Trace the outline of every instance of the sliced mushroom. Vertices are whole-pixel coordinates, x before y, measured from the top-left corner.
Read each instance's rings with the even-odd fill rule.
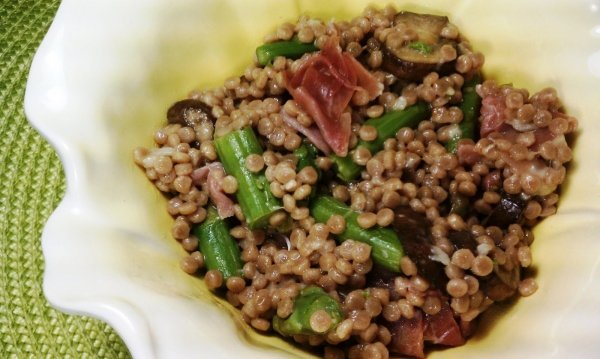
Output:
[[[448,236],[448,238],[453,245],[455,250],[464,249],[468,249],[472,252],[475,253],[477,249],[478,244],[476,240],[471,232],[467,230],[463,230],[461,231],[451,231]]]
[[[431,259],[434,243],[430,230],[431,224],[427,218],[422,214],[414,211],[409,207],[401,206],[395,210],[396,214],[393,227],[400,237],[407,256],[414,262],[420,275],[427,279],[434,288],[445,288],[447,280],[444,270],[444,266],[440,263]]]
[[[173,124],[177,123],[186,126],[192,127],[195,125],[208,120],[214,123],[214,118],[211,113],[211,108],[207,105],[199,100],[195,99],[184,99],[173,104],[167,111],[167,119],[169,123]]]
[[[523,214],[528,202],[518,195],[512,195],[504,194],[501,198],[500,203],[496,205],[492,211],[483,223],[487,226],[497,226],[501,228],[506,228],[511,224],[516,223],[520,224],[523,219]]]
[[[449,25],[448,17],[407,12],[401,12],[396,15],[394,23],[394,29],[387,37],[381,49],[383,55],[382,68],[399,78],[415,82],[434,70],[443,74],[451,71],[457,56],[457,44],[455,40],[442,37],[442,30]]]

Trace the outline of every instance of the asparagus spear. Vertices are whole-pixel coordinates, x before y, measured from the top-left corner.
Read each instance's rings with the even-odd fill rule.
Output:
[[[293,59],[298,58],[304,54],[304,53],[317,51],[319,49],[312,43],[305,43],[301,42],[296,38],[286,41],[279,41],[263,44],[256,49],[256,54],[259,64],[264,66],[271,63],[278,56],[282,56]]]
[[[305,139],[300,147],[295,150],[294,153],[298,160],[296,167],[298,173],[304,168],[309,166],[313,167],[316,171],[318,176],[318,180],[320,180],[322,173],[320,169],[316,164],[316,159],[318,155],[318,151],[316,147],[309,141]],[[317,186],[313,186],[308,200],[313,199],[317,192]]]
[[[266,227],[270,216],[282,207],[279,200],[271,193],[268,182],[264,175],[264,172],[256,173],[251,172],[245,165],[246,157],[251,154],[257,154],[262,155],[263,151],[251,127],[245,127],[245,128],[231,132],[224,136],[216,139],[214,142],[218,153],[219,158],[227,173],[235,177],[238,182],[238,189],[236,193],[236,197],[248,224],[249,228],[253,229]]]
[[[482,79],[479,75],[475,75],[463,85],[463,99],[460,108],[463,113],[463,119],[460,123],[458,133],[449,140],[445,145],[448,152],[456,154],[458,142],[462,139],[476,139],[476,133],[481,104],[481,99],[475,90],[476,86],[481,83]]]
[[[343,216],[346,221],[346,227],[344,231],[336,237],[341,241],[350,239],[369,244],[371,248],[372,257],[374,262],[392,271],[396,272],[400,272],[400,261],[404,254],[404,250],[396,232],[388,228],[376,227],[365,229],[359,226],[357,219],[359,213],[354,211],[343,203],[329,196],[322,196],[315,199],[312,204],[310,210],[311,214],[316,221],[322,223],[326,223],[329,218],[335,214]]]
[[[284,336],[290,336],[300,334],[310,335],[311,334],[323,334],[336,327],[343,320],[343,313],[339,303],[322,289],[314,286],[310,286],[303,289],[295,300],[293,310],[291,315],[285,319],[275,316],[273,318],[273,329]]]
[[[318,151],[316,147],[306,139],[294,152],[294,153],[298,159],[298,162],[296,166],[297,171],[299,171],[305,167],[310,166],[316,169],[320,177],[320,171],[319,167],[315,163],[316,158],[318,155]]]
[[[373,155],[382,149],[386,139],[394,137],[401,128],[408,127],[415,128],[423,120],[428,117],[430,113],[429,107],[426,103],[420,102],[399,111],[391,111],[378,118],[371,119],[366,121],[364,125],[371,125],[377,129],[377,138],[372,141],[366,141],[360,140],[357,145],[367,148]],[[335,155],[331,155],[338,177],[347,182],[359,177],[362,167],[354,162],[351,153],[345,157],[340,157]]]
[[[242,263],[240,255],[240,251],[236,242],[230,234],[229,229],[225,221],[219,217],[216,209],[211,206],[208,210],[207,217],[202,224],[194,228],[194,234],[199,240],[199,247],[204,256],[206,266],[209,270],[216,269],[222,273],[224,280],[228,279],[229,277],[241,275]]]
[[[451,207],[450,213],[455,213],[459,215],[464,218],[467,216],[469,208],[469,198],[459,193],[456,194],[450,196]]]

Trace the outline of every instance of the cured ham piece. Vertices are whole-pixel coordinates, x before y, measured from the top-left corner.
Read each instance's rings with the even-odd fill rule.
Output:
[[[541,154],[542,147],[547,143],[557,151],[565,154],[557,159],[564,163],[571,159],[570,151],[564,135],[553,133],[549,127],[538,127],[532,122],[521,123],[507,113],[506,108],[506,95],[500,92],[483,96],[480,120],[480,133],[482,138],[490,139],[494,143],[502,140],[515,144],[519,143],[520,136],[533,136],[533,141],[528,146],[529,151],[526,158],[514,158],[509,150],[498,150],[498,157],[508,165],[514,177],[512,180],[519,181],[523,192],[529,195],[539,195],[543,196],[552,193],[564,179],[565,171],[564,166],[550,163]],[[472,165],[478,161],[481,154],[477,152],[475,146],[466,145],[461,147],[459,143],[457,156],[461,164],[468,164]],[[555,110],[552,115],[559,118],[565,115]]]
[[[532,123],[521,124],[514,119],[508,118],[505,112],[506,108],[505,101],[505,96],[499,93],[486,96],[482,100],[482,104],[480,120],[481,121],[480,134],[482,138],[487,137],[495,132],[495,137],[505,139],[516,144],[518,135],[522,133],[530,132],[534,133],[535,141],[531,148],[535,150],[544,142],[552,140],[556,138],[556,134],[552,133],[547,127],[539,128]],[[556,113],[555,116],[559,116],[562,114]]]
[[[297,119],[289,115],[282,109],[281,113],[283,121],[289,126],[293,128],[299,132],[305,135],[309,141],[325,154],[328,155],[331,153],[331,149],[321,133],[318,127],[314,125],[307,127],[303,126]]]
[[[337,36],[331,36],[320,51],[306,58],[300,66],[294,73],[286,72],[285,77],[287,90],[308,115],[312,117],[323,138],[336,155],[343,157],[347,155],[351,131],[351,116],[342,115],[356,91],[365,91],[369,99],[373,99],[381,93],[382,86],[357,60],[348,53],[343,53],[338,43]]]
[[[424,358],[424,334],[425,324],[421,310],[416,310],[413,318],[409,319],[402,317],[398,320],[392,323],[388,322],[386,324],[392,335],[392,340],[389,345],[392,352],[408,356],[419,358]]]
[[[505,96],[498,94],[494,94],[485,97],[482,99],[481,114],[480,119],[481,123],[480,130],[480,136],[483,138],[487,136],[498,129],[504,124],[506,119],[505,112],[506,107],[505,102]]]
[[[482,157],[476,150],[475,143],[471,140],[460,140],[457,146],[457,156],[461,164],[473,165],[479,161]]]
[[[385,322],[392,335],[392,340],[390,344],[390,348],[392,352],[406,356],[418,358],[424,358],[425,341],[433,344],[453,347],[462,345],[466,342],[461,327],[454,317],[452,309],[446,304],[442,308],[437,314],[433,315],[423,314],[420,310],[416,310],[413,318],[409,319],[402,317],[398,320],[394,322]]]
[[[223,166],[220,162],[213,162],[195,170],[192,174],[192,178],[195,184],[204,185],[207,187],[210,199],[217,209],[220,218],[225,218],[234,216],[234,203],[224,192],[221,186],[225,173]]]
[[[447,346],[458,346],[464,344],[465,342],[461,329],[454,317],[452,310],[446,303],[436,315],[425,315],[425,323],[424,340],[435,344]]]

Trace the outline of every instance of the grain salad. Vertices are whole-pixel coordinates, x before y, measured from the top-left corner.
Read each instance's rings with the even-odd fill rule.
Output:
[[[534,294],[538,287],[532,275],[532,227],[557,211],[560,189],[572,156],[569,139],[577,128],[577,120],[565,113],[556,91],[550,87],[534,93],[483,77],[484,58],[447,17],[401,11],[390,6],[381,9],[370,7],[351,21],[324,20],[303,16],[295,23],[284,23],[266,37],[242,74],[227,78],[221,87],[194,91],[168,108],[165,125],[154,133],[154,148],[136,148],[133,158],[167,200],[167,210],[174,218],[171,233],[189,254],[180,261],[184,272],[202,277],[207,287],[239,309],[241,318],[258,332],[277,333],[326,358],[384,358],[402,356],[421,358],[435,348],[461,346],[476,332],[480,315],[497,302]]]

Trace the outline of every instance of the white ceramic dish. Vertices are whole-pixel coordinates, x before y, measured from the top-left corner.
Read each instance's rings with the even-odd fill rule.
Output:
[[[43,290],[51,304],[67,312],[96,316],[116,328],[136,358],[231,357],[277,358],[304,354],[277,339],[260,336],[247,329],[229,307],[210,296],[201,281],[183,273],[177,265],[184,253],[169,235],[169,221],[162,198],[130,160],[133,147],[150,144],[152,132],[160,125],[166,108],[193,88],[217,85],[227,77],[244,69],[261,37],[283,20],[294,20],[303,12],[328,18],[349,18],[361,12],[368,1],[285,1],[101,0],[63,0],[54,22],[34,59],[25,96],[26,112],[32,124],[53,144],[64,164],[68,186],[65,197],[46,225],[42,240],[46,266]],[[596,120],[600,110],[600,3],[596,0],[565,1],[553,0],[517,1],[429,1],[398,3],[396,7],[447,14],[485,55],[487,74],[534,91],[550,85],[557,88],[568,111],[581,121],[574,161],[558,214],[539,225],[533,250],[540,289],[533,297],[520,300],[501,316],[487,316],[484,332],[462,347],[433,353],[430,358],[475,357],[498,358],[587,358],[600,356],[600,308],[600,157],[600,122]]]

